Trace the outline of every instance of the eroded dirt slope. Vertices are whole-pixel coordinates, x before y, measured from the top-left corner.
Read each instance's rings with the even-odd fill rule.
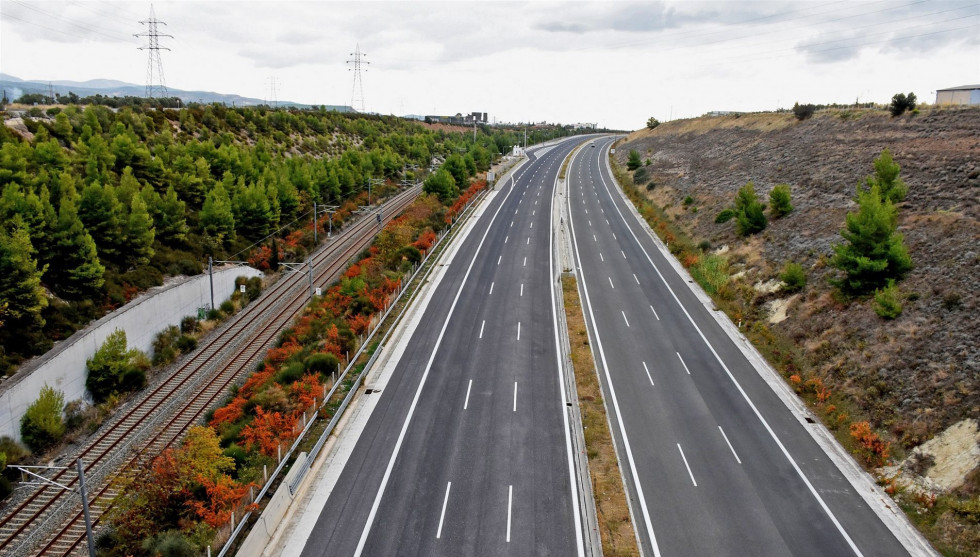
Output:
[[[676,219],[697,241],[707,240],[713,249],[730,246],[734,271],[746,271],[743,282],[773,279],[787,259],[801,263],[808,273],[808,288],[788,306],[788,318],[772,327],[804,348],[815,374],[859,403],[876,425],[889,430],[905,449],[915,446],[962,419],[980,415],[980,321],[977,292],[980,287],[980,108],[923,110],[918,114],[892,118],[884,110],[823,111],[800,123],[790,114],[754,114],[674,121],[632,134],[615,155],[624,168],[630,148],[639,151],[654,185],[646,194]],[[892,152],[910,192],[900,207],[899,227],[916,267],[900,285],[905,310],[897,320],[885,321],[875,314],[868,299],[846,301],[834,296],[827,279],[837,273],[828,263],[847,212],[857,207],[852,200],[858,182],[873,172],[872,161],[886,148]],[[775,183],[790,184],[795,210],[749,240],[736,237],[733,222],[718,225],[713,220],[722,209],[731,206],[736,190],[751,180],[764,202]],[[757,304],[787,295],[760,295]]]

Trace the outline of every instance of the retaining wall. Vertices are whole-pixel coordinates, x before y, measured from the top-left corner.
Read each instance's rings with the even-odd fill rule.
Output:
[[[9,436],[20,441],[20,420],[27,408],[36,398],[41,388],[46,384],[62,391],[66,401],[89,399],[85,388],[86,362],[104,342],[108,335],[117,329],[125,330],[129,347],[137,348],[152,356],[152,343],[157,333],[171,325],[178,325],[183,317],[197,314],[198,308],[210,305],[210,287],[208,274],[202,274],[173,284],[152,289],[123,307],[107,315],[59,343],[47,353],[23,366],[14,376],[0,383],[0,435]],[[247,267],[235,267],[214,271],[214,293],[216,305],[229,298],[233,292],[235,278],[261,276],[261,271]]]

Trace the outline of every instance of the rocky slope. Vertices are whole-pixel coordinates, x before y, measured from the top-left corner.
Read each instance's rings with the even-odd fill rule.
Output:
[[[802,122],[789,113],[745,114],[674,121],[631,134],[617,149],[616,158],[624,168],[630,149],[639,151],[649,177],[643,189],[655,204],[661,207],[703,248],[726,251],[733,272],[744,285],[774,279],[786,261],[800,262],[807,271],[808,284],[802,295],[791,297],[780,292],[756,294],[752,304],[786,311],[786,319],[770,325],[774,333],[792,342],[804,357],[808,374],[820,378],[894,441],[893,455],[900,456],[962,420],[980,415],[980,320],[977,291],[980,287],[980,107],[931,109],[895,118],[881,110],[825,110]],[[874,313],[870,299],[849,300],[837,295],[827,281],[838,272],[828,264],[847,213],[857,208],[853,200],[856,185],[873,172],[872,161],[886,148],[890,150],[908,187],[908,198],[899,205],[899,228],[916,267],[899,286],[905,311],[896,319],[887,322]],[[736,237],[733,222],[715,224],[717,213],[732,205],[736,190],[751,180],[763,202],[775,184],[790,184],[795,210],[748,240]]]

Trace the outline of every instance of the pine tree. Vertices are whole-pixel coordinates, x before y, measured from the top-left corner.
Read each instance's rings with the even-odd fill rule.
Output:
[[[199,216],[201,225],[207,233],[225,242],[233,240],[235,236],[235,218],[232,211],[231,202],[223,185],[219,183],[207,195]]]
[[[899,177],[901,168],[894,160],[890,152],[887,148],[882,151],[880,156],[875,159],[873,164],[875,172],[875,176],[868,176],[865,181],[866,190],[870,190],[873,187],[877,185],[883,198],[890,200],[893,203],[898,203],[904,200],[907,194],[907,187],[902,179]]]
[[[40,314],[49,303],[40,284],[44,268],[39,269],[36,261],[32,256],[34,251],[30,239],[29,230],[19,215],[15,215],[11,221],[11,232],[0,226],[0,299],[7,301],[5,325],[23,334],[28,329],[38,330],[46,323]]]
[[[96,295],[105,282],[103,276],[105,269],[99,260],[96,244],[85,228],[78,215],[74,200],[69,195],[62,199],[58,216],[52,236],[51,264],[46,275],[46,280],[52,289],[68,298],[79,299]]]
[[[759,232],[765,229],[767,225],[767,219],[764,213],[765,205],[759,202],[755,193],[753,183],[750,182],[738,190],[735,200],[735,207],[736,229],[739,236],[746,236]]]
[[[246,238],[253,240],[261,239],[269,233],[273,219],[273,214],[270,200],[265,188],[257,184],[252,184],[234,196],[232,200],[232,207],[236,229]]]
[[[771,215],[774,219],[779,218],[793,211],[793,207],[791,201],[791,193],[789,185],[785,184],[778,184],[771,190],[769,198],[770,200],[770,211]]]
[[[845,273],[844,277],[833,282],[846,294],[855,295],[864,294],[886,286],[890,279],[901,279],[911,270],[912,264],[901,234],[897,233],[897,210],[889,199],[883,199],[878,186],[874,185],[869,192],[858,188],[858,211],[847,214],[845,230],[840,231],[846,242],[834,246],[835,254],[832,264]]]
[[[145,203],[140,195],[133,195],[128,220],[126,227],[124,260],[127,267],[134,267],[147,264],[154,253],[153,244],[155,233],[153,220],[149,214]]]
[[[78,215],[86,229],[96,243],[101,257],[106,260],[114,262],[120,262],[125,247],[123,239],[124,210],[122,205],[117,199],[114,188],[108,185],[104,186],[96,182],[85,187],[81,193],[81,198],[78,205]]]
[[[186,209],[185,203],[179,199],[173,186],[169,186],[164,195],[160,196],[156,191],[149,187],[144,187],[141,193],[149,211],[153,217],[157,239],[170,245],[180,244],[184,241],[189,230],[185,217]]]

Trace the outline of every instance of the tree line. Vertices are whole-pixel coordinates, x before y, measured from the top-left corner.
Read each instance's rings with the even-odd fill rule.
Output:
[[[272,234],[284,235],[309,223],[313,202],[338,205],[364,188],[370,179],[383,179],[389,184],[425,176],[433,162],[443,161],[458,183],[489,166],[491,159],[520,141],[518,131],[481,127],[476,135],[431,130],[417,122],[391,117],[332,112],[322,109],[230,108],[217,104],[173,110],[131,105],[115,110],[100,105],[55,107],[39,118],[24,117],[25,137],[3,125],[0,129],[0,372],[11,373],[22,359],[42,352],[86,323],[123,304],[144,289],[161,284],[165,276],[199,274],[208,255],[216,259],[245,258],[250,248]],[[300,247],[312,248],[312,232]]]

